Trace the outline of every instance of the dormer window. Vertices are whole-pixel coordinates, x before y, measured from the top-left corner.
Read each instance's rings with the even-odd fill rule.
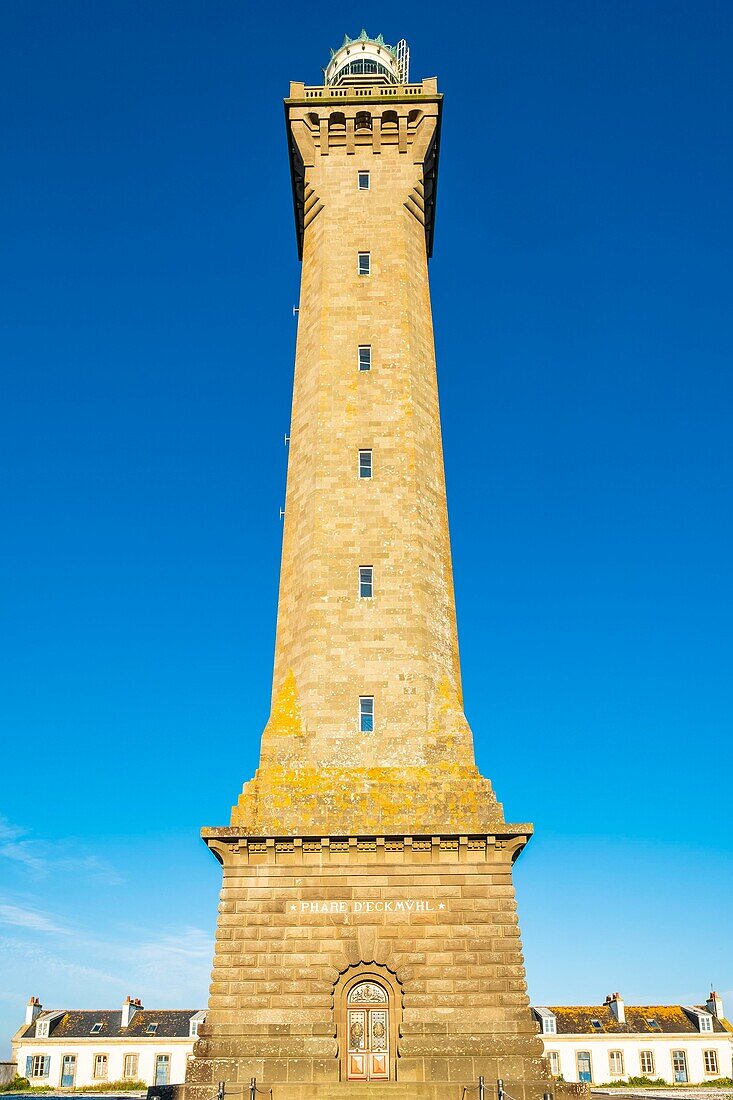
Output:
[[[699,1023],[699,1028],[700,1032],[713,1032],[713,1025],[712,1016],[704,1014],[700,1014],[698,1017]]]
[[[41,1039],[49,1038],[49,1021],[46,1020],[36,1022],[36,1028],[35,1037]]]
[[[545,1007],[535,1007],[534,1012],[539,1019],[541,1032],[546,1035],[553,1035],[557,1034],[557,1024],[555,1015],[551,1010]]]
[[[93,1035],[99,1034],[102,1030],[104,1024],[100,1021],[95,1022],[90,1030],[90,1034]]]
[[[146,1031],[146,1035],[156,1035],[158,1027],[158,1023],[152,1022],[147,1024]]]
[[[200,1031],[200,1027],[205,1023],[206,1014],[204,1010],[199,1010],[195,1015],[190,1018],[189,1025],[189,1036],[192,1038],[198,1038]]]

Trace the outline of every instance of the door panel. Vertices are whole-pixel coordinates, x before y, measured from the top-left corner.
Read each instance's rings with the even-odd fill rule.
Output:
[[[62,1059],[62,1066],[61,1087],[73,1087],[75,1079],[76,1059],[76,1055],[64,1055]]]
[[[578,1080],[581,1082],[592,1082],[591,1063],[590,1052],[578,1052],[577,1057],[577,1062]]]
[[[686,1055],[684,1051],[672,1051],[672,1057],[675,1083],[687,1083],[688,1079]]]
[[[369,1044],[371,1055],[370,1075],[372,1079],[384,1080],[388,1079],[388,1018],[386,1009],[370,1009],[368,1014],[369,1018]]]
[[[354,1080],[368,1080],[368,1065],[366,1049],[367,1025],[367,1011],[363,1009],[349,1009],[347,1018],[348,1038],[348,1078]]]

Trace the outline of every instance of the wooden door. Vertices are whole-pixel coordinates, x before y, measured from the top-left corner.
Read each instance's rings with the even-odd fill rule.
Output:
[[[390,1079],[389,1024],[389,1002],[386,990],[376,982],[366,981],[354,986],[348,995],[347,1020],[347,1080],[372,1080],[385,1081]]]

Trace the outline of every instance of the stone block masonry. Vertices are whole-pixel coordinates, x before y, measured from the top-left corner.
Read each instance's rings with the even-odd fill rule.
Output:
[[[511,871],[513,858],[526,837],[506,836],[247,839],[227,833],[207,838],[225,868],[208,1017],[186,1088],[189,1100],[208,1100],[219,1079],[243,1088],[253,1076],[269,1085],[316,1085],[347,1080],[348,1039],[341,993],[353,975],[376,978],[387,989],[396,1050],[394,1080],[406,1084],[442,1085],[445,1097],[483,1076],[490,1082],[502,1076],[511,1095],[522,1100],[544,1090],[543,1048],[529,1011]]]
[[[323,88],[292,84],[285,108],[298,246],[302,271],[271,709],[256,775],[244,785],[227,827],[202,830],[224,871],[208,1015],[187,1073],[184,1100],[211,1100],[222,1080],[229,1094],[246,1094],[252,1077],[277,1100],[388,1095],[400,1100],[460,1100],[463,1087],[503,1077],[512,1100],[539,1100],[550,1081],[528,1002],[512,881],[512,863],[531,834],[530,824],[508,825],[489,781],[478,773],[462,693],[428,272],[433,240],[442,104],[435,79],[405,84],[404,53],[364,34],[334,53]]]

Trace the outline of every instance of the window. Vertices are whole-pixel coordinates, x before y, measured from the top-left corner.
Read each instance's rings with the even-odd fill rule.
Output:
[[[138,1054],[125,1054],[123,1062],[123,1077],[127,1079],[136,1079],[138,1072]]]
[[[624,1074],[624,1060],[622,1051],[609,1051],[609,1068],[611,1075],[619,1076]]]
[[[359,596],[362,598],[371,598],[373,595],[373,566],[361,566],[359,569]]]
[[[549,1060],[550,1072],[553,1077],[559,1077],[561,1072],[560,1069],[560,1059],[559,1052],[555,1051],[549,1051],[547,1055]]]
[[[700,1032],[712,1032],[713,1028],[712,1017],[708,1015],[701,1015],[698,1017],[699,1021],[699,1026]]]
[[[156,1056],[155,1067],[155,1085],[167,1085],[169,1082],[170,1068],[170,1056],[167,1054],[160,1054]]]
[[[103,1023],[100,1021],[94,1023],[90,1031],[92,1035],[98,1034],[102,1031]]]
[[[591,1055],[589,1051],[578,1051],[576,1055],[577,1075],[580,1082],[592,1083],[592,1070]]]
[[[358,365],[359,371],[371,371],[371,346],[358,346]]]
[[[50,1070],[50,1056],[44,1055],[32,1055],[26,1057],[26,1076],[32,1078],[43,1078],[48,1077]]]
[[[646,1022],[647,1022],[648,1026],[653,1030],[660,1030],[660,1026],[656,1018],[647,1018]]]
[[[603,1031],[603,1026],[599,1018],[591,1018],[591,1024],[595,1031]]]
[[[688,1082],[686,1051],[682,1050],[674,1050],[672,1053],[672,1059],[674,1082],[678,1084],[683,1084]]]
[[[370,190],[370,171],[358,171],[358,190]]]
[[[653,1075],[655,1072],[654,1056],[652,1051],[640,1051],[640,1070],[642,1075]]]
[[[714,1050],[705,1050],[703,1053],[705,1073],[717,1075],[719,1071],[717,1051],[713,1049]]]
[[[370,479],[372,476],[372,450],[359,450],[359,479]]]
[[[358,272],[359,276],[370,276],[370,252],[358,252]]]
[[[360,697],[359,704],[359,731],[362,733],[371,733],[374,729],[374,697]]]
[[[94,1056],[93,1069],[93,1075],[95,1079],[106,1079],[108,1072],[108,1056],[105,1054],[98,1054]]]
[[[48,1038],[49,1034],[49,1021],[47,1020],[36,1022],[36,1031],[35,1036],[38,1038]]]
[[[557,1034],[556,1020],[554,1016],[544,1016],[542,1019],[542,1028],[543,1034]]]
[[[157,1031],[158,1027],[158,1023],[154,1022],[150,1022],[152,1023],[148,1023],[146,1030],[146,1034],[151,1035],[155,1035]]]

